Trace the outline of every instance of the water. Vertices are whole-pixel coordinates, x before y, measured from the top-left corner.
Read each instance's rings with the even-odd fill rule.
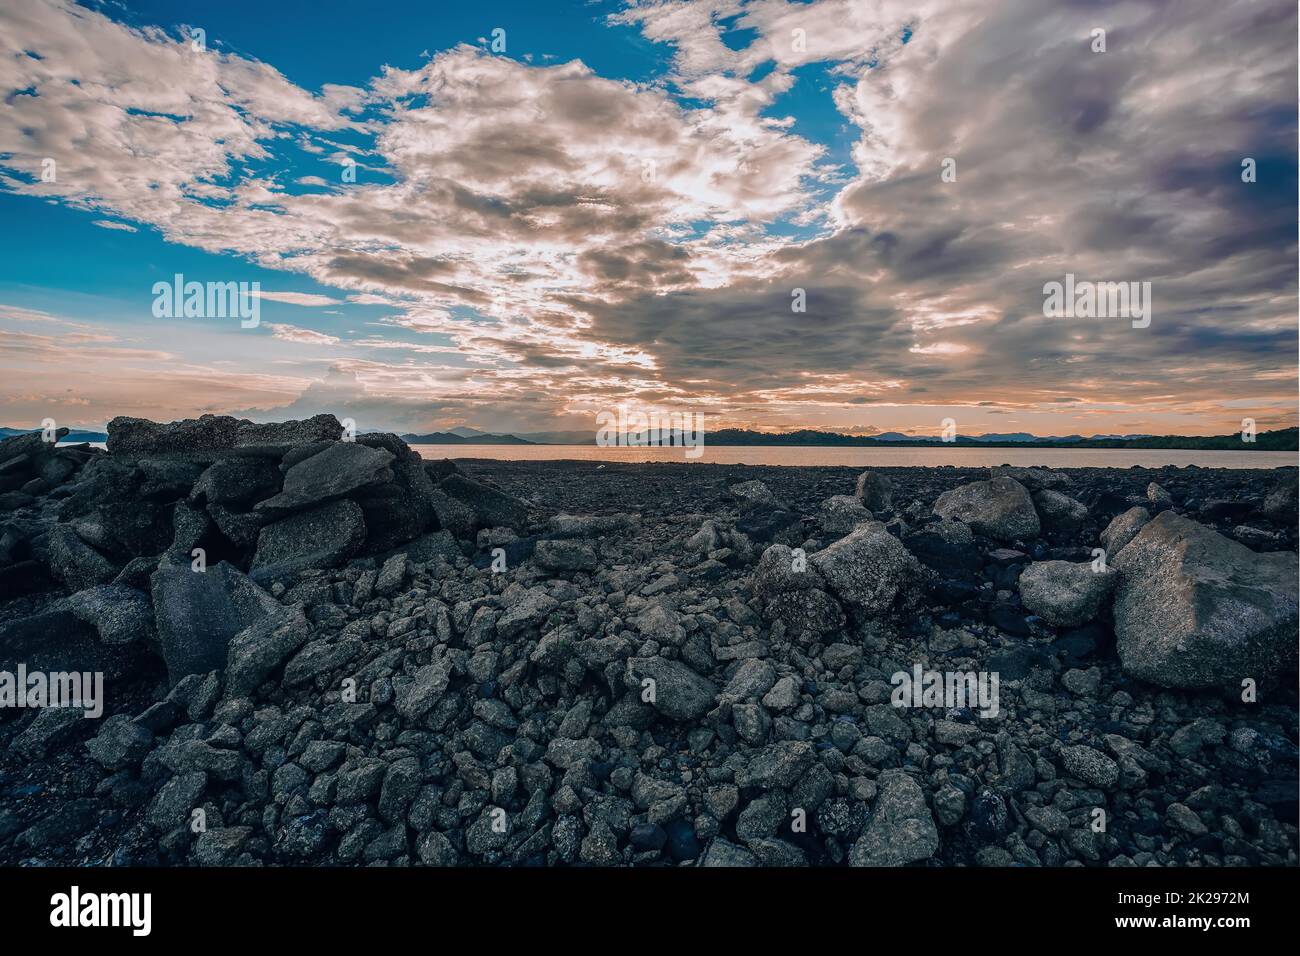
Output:
[[[412,445],[425,458],[478,458],[521,461],[574,460],[635,463],[655,461],[797,466],[904,467],[951,465],[961,467],[984,467],[1002,464],[1059,468],[1084,467],[1126,468],[1136,466],[1147,468],[1194,465],[1207,468],[1264,469],[1298,465],[1298,452],[1272,451],[1084,449],[1053,448],[903,447],[878,448],[833,446],[710,446],[706,443],[699,458],[686,459],[685,449],[677,447],[602,447],[594,445]]]

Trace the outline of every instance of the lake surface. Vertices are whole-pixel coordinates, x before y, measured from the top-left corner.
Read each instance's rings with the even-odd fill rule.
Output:
[[[1299,453],[1272,451],[1082,449],[1055,448],[897,447],[881,448],[826,446],[710,446],[706,443],[699,458],[685,458],[685,449],[678,447],[602,447],[594,445],[412,445],[425,458],[479,458],[523,461],[572,460],[636,463],[658,461],[797,466],[906,467],[951,465],[961,467],[983,467],[1004,464],[1017,466],[1143,468],[1195,465],[1208,468],[1263,469],[1298,465]]]

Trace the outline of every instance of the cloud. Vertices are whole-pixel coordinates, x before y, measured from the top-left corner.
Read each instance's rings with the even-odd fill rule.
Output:
[[[341,340],[337,337],[319,332],[290,325],[267,323],[266,327],[271,330],[273,337],[280,340],[297,344],[320,345],[337,345]]]
[[[671,73],[646,84],[601,77],[580,60],[535,66],[464,45],[437,53],[413,71],[387,67],[362,87],[327,85],[313,95],[264,62],[191,47],[157,29],[133,29],[64,0],[17,0],[0,10],[0,81],[13,93],[0,107],[0,186],[157,228],[167,240],[307,276],[339,294],[264,292],[266,300],[303,306],[364,304],[393,310],[355,341],[283,324],[270,327],[280,343],[338,349],[328,390],[301,387],[285,408],[344,397],[378,418],[386,401],[396,414],[467,416],[492,407],[491,427],[541,426],[625,399],[703,407],[724,420],[896,428],[959,407],[965,415],[1044,414],[1066,432],[1093,418],[1141,415],[1180,431],[1217,431],[1232,423],[1224,403],[1255,394],[1262,415],[1294,414],[1295,294],[1294,9],[1235,0],[1142,0],[1103,9],[1066,0],[813,0],[703,0],[632,3],[610,18],[673,50]],[[1151,281],[1155,306],[1152,325],[1044,318],[1041,286],[1068,273],[1100,281]],[[852,163],[836,168],[827,145],[804,136],[796,95],[811,96],[805,66],[821,67]],[[276,171],[290,148],[359,164],[356,184],[297,177],[323,192],[285,193]],[[1107,52],[1091,52],[1091,28],[1108,29]],[[1258,181],[1242,182],[1243,157],[1257,161]],[[42,181],[43,159],[55,160],[56,181]],[[273,360],[319,363],[310,351]]]
[[[342,304],[342,300],[326,295],[295,292],[276,292],[261,290],[254,293],[260,299],[307,307],[321,307]]]

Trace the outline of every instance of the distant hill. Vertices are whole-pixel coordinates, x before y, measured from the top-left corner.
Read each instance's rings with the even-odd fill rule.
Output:
[[[400,436],[408,444],[500,445],[528,445],[536,443],[511,435],[501,435],[478,432],[469,436],[450,432],[437,432],[421,435],[408,433]],[[475,431],[469,428],[464,431]]]
[[[896,432],[870,436],[852,436],[813,430],[802,430],[790,433],[770,434],[738,429],[724,429],[706,434],[705,444],[717,446],[740,445],[802,445],[863,447],[973,445],[988,447],[1021,447],[1029,443],[1036,447],[1085,448],[1148,448],[1198,450],[1291,451],[1300,450],[1297,427],[1259,433],[1253,443],[1243,442],[1239,433],[1223,436],[1152,436],[1148,435],[1045,438],[1019,433],[1013,436],[1001,435],[957,436],[954,442],[945,442],[930,436],[910,436]]]
[[[1063,437],[1042,437],[1024,433],[957,436],[954,442],[945,442],[933,436],[914,436],[894,431],[871,436],[846,435],[832,432],[807,429],[786,433],[766,433],[743,429],[722,429],[705,433],[704,444],[715,446],[757,446],[946,447],[951,445],[989,447],[1093,448],[1173,449],[1196,450],[1291,451],[1300,450],[1297,427],[1259,433],[1254,443],[1243,442],[1239,433],[1222,436],[1195,436],[1105,435],[1086,438],[1075,435]],[[541,444],[595,444],[594,433],[528,433],[529,438]],[[553,441],[543,440],[542,435],[554,435],[569,440]]]
[[[84,442],[107,442],[107,433],[79,430],[71,430],[67,435],[60,439],[61,442],[69,442],[73,443]],[[41,430],[39,429],[19,429],[8,427],[0,427],[0,441],[6,438]]]

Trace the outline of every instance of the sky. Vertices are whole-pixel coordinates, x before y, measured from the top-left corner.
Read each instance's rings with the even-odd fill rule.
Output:
[[[597,414],[617,409],[705,414],[707,426],[938,434],[950,418],[960,434],[1232,434],[1250,417],[1260,431],[1297,425],[1297,22],[1290,0],[810,0],[691,0],[687,2],[247,2],[3,0],[0,24],[0,425],[99,427],[118,414],[168,420],[214,412],[272,421],[330,412],[368,430],[594,431]],[[1080,281],[1136,283],[1150,290],[1149,325],[1122,316],[1046,315],[1044,287],[1069,275]],[[155,283],[258,283],[256,326],[229,317],[157,315]]]

